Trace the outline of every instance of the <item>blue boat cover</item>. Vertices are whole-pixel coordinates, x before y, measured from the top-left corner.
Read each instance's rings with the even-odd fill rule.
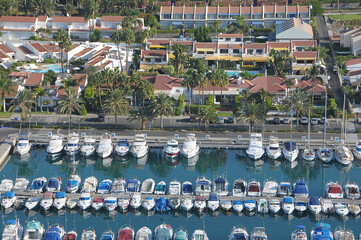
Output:
[[[116,202],[116,200],[105,200],[104,202],[106,203],[115,204]]]
[[[45,237],[44,240],[61,240],[60,234],[60,230],[57,228],[50,228],[47,232]]]
[[[86,197],[80,197],[80,200],[85,201],[83,200],[88,200],[92,197],[88,196]]]
[[[34,180],[31,186],[30,185],[30,189],[34,190],[38,190],[43,188],[44,184],[44,181],[40,180]]]
[[[296,142],[292,142],[288,141],[284,143],[286,150],[290,151],[293,150],[297,149],[296,148]],[[291,148],[292,146],[292,149]]]
[[[171,229],[161,228],[156,232],[156,238],[154,239],[163,240],[168,240],[172,238],[172,236],[170,230]]]
[[[99,190],[110,190],[111,186],[111,183],[107,181],[106,182],[102,181],[104,182],[101,182],[99,186]]]
[[[308,205],[304,202],[296,202],[295,205],[298,206],[305,206]]]
[[[59,180],[56,178],[53,178],[49,179],[48,183],[48,187],[50,188],[54,188],[57,189],[59,185]]]
[[[301,225],[296,225],[296,228],[299,229],[305,229],[305,226]]]
[[[56,198],[65,198],[66,197],[66,193],[64,192],[56,192],[55,197]]]
[[[12,224],[16,224],[16,220],[7,220],[6,223],[8,225]]]
[[[101,240],[112,240],[114,236],[114,234],[110,233],[103,233],[101,237]]]
[[[226,183],[225,178],[219,178],[215,179],[216,184],[217,182],[220,183],[225,183],[225,181]]]
[[[218,201],[219,199],[218,200],[218,195],[213,193],[212,192],[209,196],[208,202],[209,201]]]
[[[145,200],[155,200],[151,197],[146,197]]]
[[[308,194],[308,188],[305,182],[303,181],[297,181],[295,184],[294,191],[293,189],[294,194]]]
[[[126,139],[122,139],[118,142],[117,146],[129,146],[129,143]]]
[[[244,233],[235,233],[232,238],[232,240],[247,240],[246,235],[245,237]]]
[[[237,200],[232,202],[234,203],[232,204],[237,205],[242,205],[242,201],[239,201]]]
[[[246,203],[255,203],[255,200],[248,199],[248,200],[243,201]]]
[[[131,183],[139,184],[139,180],[135,179],[130,179],[129,181],[128,179],[128,184]]]
[[[281,183],[280,186],[291,186],[290,183]]]
[[[293,203],[293,198],[291,197],[284,197],[283,199],[283,203]]]
[[[67,186],[71,187],[72,188],[78,186],[79,182],[76,180],[68,180],[67,182]]]
[[[318,223],[314,226],[316,226],[314,230],[315,234],[314,235],[313,240],[331,240],[333,239],[330,233],[330,225],[328,224],[322,223]]]
[[[13,191],[9,191],[5,193],[4,196],[5,197],[15,197],[15,193]]]
[[[320,202],[317,196],[311,196],[310,201],[309,200],[310,205],[320,205]]]
[[[200,185],[207,185],[211,184],[207,181],[203,180],[204,181],[198,181],[197,184]]]
[[[183,184],[183,188],[182,189],[183,193],[192,193],[193,192],[193,188],[192,184]]]

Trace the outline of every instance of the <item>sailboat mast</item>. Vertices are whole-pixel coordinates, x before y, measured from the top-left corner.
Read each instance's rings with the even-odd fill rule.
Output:
[[[323,147],[325,147],[326,132],[326,128],[327,114],[327,92],[326,90],[325,101],[324,120],[323,136]]]
[[[292,91],[291,104],[291,135],[290,133],[291,140],[291,144],[292,146],[293,134],[293,93]],[[291,145],[291,149],[292,151],[292,147]]]
[[[343,107],[343,112],[342,123],[341,136],[341,140],[343,140],[344,142],[345,138],[345,103],[346,97],[344,92]]]
[[[309,115],[308,124],[308,147],[310,150],[310,121],[311,117],[310,112],[310,108],[309,110],[308,117]]]

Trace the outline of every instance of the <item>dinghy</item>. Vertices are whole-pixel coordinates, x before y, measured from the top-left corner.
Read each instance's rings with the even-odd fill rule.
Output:
[[[155,188],[154,193],[154,194],[159,195],[165,195],[166,193],[166,188],[167,190],[166,183],[163,181],[162,181],[158,183]]]
[[[143,181],[140,192],[143,194],[153,194],[155,187],[155,181],[151,178],[149,178],[144,181]]]
[[[126,181],[123,179],[115,179],[112,186],[111,191],[111,193],[117,194],[124,193],[126,189]]]
[[[86,178],[84,182],[83,183],[81,191],[83,193],[87,192],[88,193],[95,193],[97,188],[98,182],[97,178],[93,176]]]

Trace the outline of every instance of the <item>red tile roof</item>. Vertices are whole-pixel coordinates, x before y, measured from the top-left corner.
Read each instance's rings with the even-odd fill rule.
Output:
[[[261,77],[256,77],[250,80],[250,83],[254,85],[252,86],[251,86],[249,90],[254,93],[257,92],[258,92],[262,89],[269,92],[284,92],[287,90],[286,89],[282,84],[284,81],[284,79],[279,77],[273,76],[259,76]]]
[[[242,49],[242,44],[219,44],[219,48],[222,49]]]
[[[85,74],[73,74],[72,78],[75,80],[77,80],[77,85],[80,86],[85,86],[86,81],[87,77],[87,75]]]
[[[47,52],[47,50],[42,44],[35,42],[37,43],[30,43],[30,45],[36,49],[38,51],[42,53]]]
[[[253,13],[256,14],[261,14],[263,10],[262,7],[263,6],[255,6],[257,7],[253,7]]]
[[[30,72],[29,75],[29,77],[25,79],[24,85],[29,86],[37,86],[41,85],[43,78],[44,74],[40,73],[36,73]]]
[[[183,7],[174,7],[173,10],[173,14],[178,14],[183,13]],[[192,13],[194,12],[194,8],[193,7],[191,8],[185,8],[185,13]]]
[[[149,81],[154,86],[154,90],[159,90],[157,91],[166,90],[172,90],[174,86],[175,87],[182,87],[182,80],[179,78],[172,77],[168,75],[157,75],[155,76],[142,76],[143,79]]]
[[[101,21],[104,22],[122,22],[125,17],[126,16],[102,16]]]
[[[59,88],[61,89],[58,89],[57,93],[57,97],[60,98],[64,97],[65,95],[65,90],[63,88]],[[75,91],[77,95],[79,92],[79,86],[74,86],[74,87],[76,91]]]
[[[315,41],[313,40],[296,40],[292,41],[292,46],[308,47],[314,47],[315,45]]]
[[[204,91],[213,91],[213,87],[210,80],[208,80],[207,83],[208,84],[204,87]],[[221,91],[221,88],[223,92],[224,91],[228,91],[229,89],[229,83],[228,85],[222,88],[221,87],[217,86],[214,87],[215,91]],[[193,89],[194,91],[194,93],[198,94],[198,90],[200,89],[202,90],[203,88],[201,88],[198,86]],[[195,92],[196,90],[197,92],[197,93]]]
[[[170,44],[170,40],[168,39],[149,39],[148,38],[147,43],[150,43],[152,45],[168,45]]]
[[[219,13],[226,14],[228,14],[228,7],[221,7],[220,5],[219,9]]]
[[[246,49],[262,49],[266,50],[266,43],[253,43],[251,44],[247,44],[249,45],[245,44],[244,47]]]
[[[94,49],[92,48],[86,48],[84,49],[79,52],[73,55],[79,56],[79,57],[84,55],[88,53],[92,50]]]
[[[10,57],[1,51],[0,52],[0,58],[3,59],[8,58]]]
[[[224,38],[242,38],[243,36],[243,34],[226,34],[220,33],[219,36],[219,38],[223,37]]]
[[[16,85],[13,85],[12,89],[13,91],[9,94],[5,93],[5,98],[15,98],[19,89],[20,85],[18,84],[14,84]],[[0,92],[1,94],[1,90]]]
[[[318,55],[318,52],[316,51],[297,51],[293,52],[293,58],[314,58],[316,59]]]
[[[349,59],[345,64],[346,66],[350,66],[358,64],[361,64],[361,58],[356,58],[352,59]]]
[[[359,70],[351,71],[349,72],[349,76],[354,76],[361,75],[361,69]]]
[[[40,16],[38,16],[38,21],[45,22],[48,18],[48,16],[44,15]]]
[[[96,58],[85,64],[86,65],[88,66],[97,64],[98,63],[105,59],[105,57],[104,56],[100,56]]]
[[[109,64],[113,62],[109,60],[105,62],[100,65],[101,68],[103,68],[107,66]]]
[[[141,58],[146,57],[144,56],[151,57],[161,57],[166,55],[166,51],[164,50],[142,50],[141,54]]]
[[[13,22],[30,23],[35,23],[37,19],[37,17],[33,17],[17,16],[1,16],[0,18],[0,22]]]
[[[183,41],[173,41],[171,42],[171,46],[178,44],[178,45],[193,46],[193,43],[195,42],[191,41],[185,41],[181,40]]]
[[[84,23],[89,22],[83,17],[72,17],[58,16],[54,16],[52,21],[55,22],[59,22],[76,23]]]
[[[24,46],[18,46],[20,47],[16,47],[23,52],[25,54],[33,54],[33,52],[32,52],[27,48]]]
[[[6,46],[7,45],[1,44],[0,45],[0,50],[1,50],[6,53],[14,53],[14,51],[13,51]]]

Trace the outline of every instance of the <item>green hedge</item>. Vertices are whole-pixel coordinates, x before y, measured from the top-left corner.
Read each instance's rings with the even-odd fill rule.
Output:
[[[30,128],[39,129],[45,128],[45,126],[41,124],[35,125],[36,124],[32,124],[31,123]],[[13,127],[16,128],[20,128],[20,124],[14,124]],[[23,124],[22,128],[23,126],[23,128],[27,128],[30,126],[27,124]]]
[[[48,59],[44,59],[44,63],[54,63],[54,59],[50,58],[46,58]]]
[[[198,114],[198,105],[190,105],[190,114]],[[200,108],[201,109],[206,107],[206,105],[201,105]],[[189,114],[188,110],[189,110],[187,106],[186,111],[186,113]]]
[[[214,102],[214,99],[212,94],[209,94],[207,100],[206,101],[206,105],[208,105],[212,106]]]
[[[81,116],[86,116],[87,115],[87,111],[85,105],[83,104],[81,105],[83,109],[82,110],[80,113]]]
[[[176,116],[181,116],[182,114],[183,107],[184,105],[185,95],[183,94],[178,98],[178,102],[175,113]]]
[[[260,32],[264,32],[269,33],[273,32],[274,29],[272,28],[254,28],[254,31],[255,33]]]

